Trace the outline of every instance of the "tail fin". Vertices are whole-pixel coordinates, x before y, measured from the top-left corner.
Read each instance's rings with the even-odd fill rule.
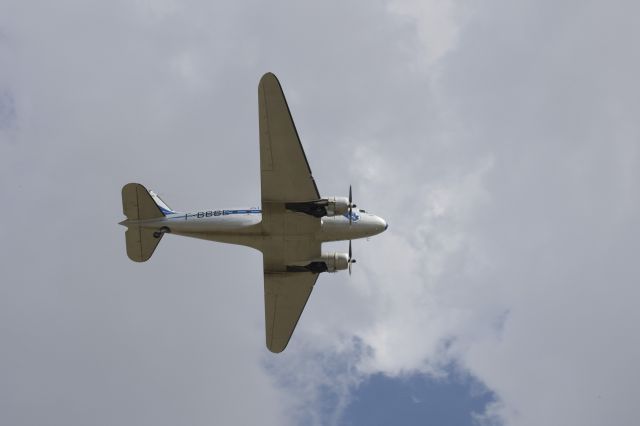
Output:
[[[148,192],[157,206],[165,216],[167,215],[177,213],[171,209],[154,191],[150,190],[148,190]]]
[[[151,257],[162,237],[164,233],[162,228],[157,230],[142,227],[134,221],[141,221],[150,219],[161,218],[173,211],[152,192],[147,190],[144,186],[136,183],[129,183],[122,188],[123,213],[129,219],[121,224],[128,226],[128,229],[125,234],[127,254],[130,259],[137,262],[143,262],[147,260]],[[155,199],[160,200],[160,205]]]

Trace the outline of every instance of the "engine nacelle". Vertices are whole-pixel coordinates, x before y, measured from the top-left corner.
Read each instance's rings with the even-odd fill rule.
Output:
[[[348,212],[349,208],[349,199],[346,197],[330,197],[313,201],[301,202],[293,202],[285,203],[285,208],[292,211],[308,214],[318,218],[326,216],[339,216]]]
[[[327,216],[339,216],[344,214],[348,212],[349,208],[349,201],[347,197],[328,197],[326,200],[327,204],[325,208],[326,208]]]
[[[335,272],[339,270],[346,270],[349,265],[349,257],[347,253],[331,252],[333,253],[323,253],[321,256],[321,261],[324,262],[327,268],[327,272]]]

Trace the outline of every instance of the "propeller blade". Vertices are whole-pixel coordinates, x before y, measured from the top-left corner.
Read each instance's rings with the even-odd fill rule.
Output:
[[[352,199],[352,187],[350,184],[349,191],[349,223],[351,226],[352,222],[352,204],[353,206]]]

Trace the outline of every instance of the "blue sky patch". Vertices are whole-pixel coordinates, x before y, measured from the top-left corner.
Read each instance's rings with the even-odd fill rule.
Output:
[[[487,405],[495,400],[495,395],[478,382],[469,377],[460,377],[453,375],[445,380],[437,380],[427,376],[418,374],[401,378],[393,378],[380,374],[372,375],[352,393],[352,400],[343,413],[340,425],[434,425],[441,426],[454,425],[458,426],[475,425],[472,413],[483,413]]]

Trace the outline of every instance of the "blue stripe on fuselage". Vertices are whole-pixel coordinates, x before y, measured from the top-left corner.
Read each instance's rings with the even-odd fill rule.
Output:
[[[244,214],[259,214],[263,211],[260,209],[238,209],[236,210],[215,210],[186,213],[177,213],[175,212],[171,213],[171,217],[167,217],[167,219],[180,219],[195,218],[200,219],[205,218],[217,217],[225,215]]]

